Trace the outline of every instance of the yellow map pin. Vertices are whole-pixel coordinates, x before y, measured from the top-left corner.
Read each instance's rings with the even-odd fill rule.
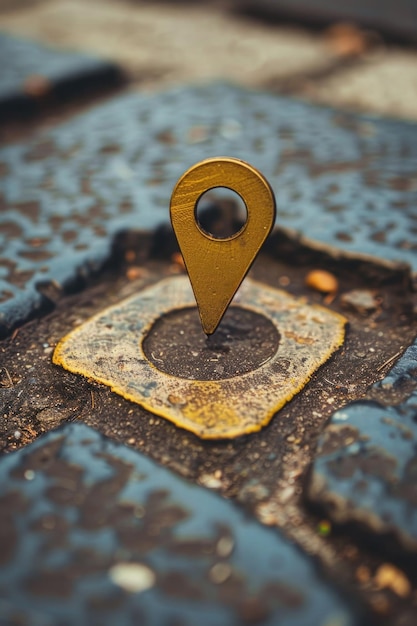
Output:
[[[199,162],[184,173],[177,183],[172,194],[170,206],[171,221],[186,267],[200,314],[201,321],[205,335],[211,335],[216,329],[236,292],[273,227],[276,213],[274,194],[268,182],[260,172],[246,162],[230,157],[216,157]],[[198,201],[204,193],[217,187],[225,187],[237,193],[245,203],[247,211],[247,220],[241,229],[232,236],[220,239],[214,237],[202,229],[198,223],[196,211]]]

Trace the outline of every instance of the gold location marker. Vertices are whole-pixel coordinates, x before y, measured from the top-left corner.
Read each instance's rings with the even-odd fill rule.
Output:
[[[187,270],[197,304],[203,329],[206,335],[211,335],[216,329],[236,292],[273,227],[276,213],[274,194],[268,182],[260,172],[246,162],[231,157],[216,157],[199,162],[184,173],[177,183],[172,194],[170,206],[171,221]],[[245,203],[247,211],[247,221],[235,235],[222,239],[216,238],[204,231],[198,223],[196,211],[198,201],[204,193],[216,187],[225,187],[237,193]]]

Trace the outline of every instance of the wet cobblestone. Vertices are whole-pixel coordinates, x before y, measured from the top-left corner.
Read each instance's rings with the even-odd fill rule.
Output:
[[[34,112],[53,96],[68,97],[76,91],[91,91],[98,88],[100,84],[116,83],[121,77],[121,71],[115,63],[89,55],[73,52],[68,52],[45,46],[38,43],[0,33],[0,57],[2,61],[2,69],[0,77],[0,117],[4,119],[11,115],[15,116],[20,112]]]
[[[386,265],[407,264],[417,273],[417,226],[415,210],[417,199],[417,125],[362,117],[217,83],[204,87],[180,88],[153,96],[128,95],[118,98],[24,144],[6,147],[0,156],[1,190],[1,232],[0,323],[4,333],[20,320],[25,319],[45,302],[43,286],[51,282],[59,290],[83,275],[89,275],[109,258],[116,233],[126,230],[149,231],[168,221],[168,204],[173,185],[185,169],[200,159],[218,154],[228,154],[247,160],[260,169],[270,180],[277,198],[277,226],[315,248],[324,249],[337,257],[344,255],[375,260]]]
[[[344,600],[321,578],[312,562],[280,534],[251,521],[230,503],[202,488],[188,484],[126,446],[113,443],[89,427],[77,424],[67,426],[51,433],[17,453],[4,457],[0,464],[1,486],[0,623],[36,626],[109,624],[180,625],[272,624],[317,626],[331,623],[346,626],[360,623],[358,611]]]
[[[417,552],[417,485],[416,481],[417,461],[416,453],[417,431],[417,340],[408,349],[383,380],[375,384],[370,393],[372,399],[352,403],[334,413],[320,440],[309,488],[309,497],[314,503],[322,505],[331,519],[339,523],[358,522],[383,537],[392,536],[403,549],[413,552]],[[382,543],[392,551],[392,543]]]

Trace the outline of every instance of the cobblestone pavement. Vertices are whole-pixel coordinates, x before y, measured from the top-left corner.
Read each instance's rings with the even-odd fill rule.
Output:
[[[8,328],[18,319],[24,319],[43,304],[42,285],[51,281],[59,288],[97,269],[109,255],[115,233],[132,227],[142,231],[156,228],[168,220],[167,208],[173,186],[185,169],[200,159],[217,154],[231,154],[251,162],[267,176],[274,189],[277,202],[277,225],[294,236],[339,256],[345,254],[359,258],[376,259],[395,268],[408,264],[413,275],[417,274],[415,207],[417,196],[417,128],[411,124],[356,117],[219,84],[204,87],[172,90],[155,96],[141,97],[135,94],[118,98],[29,142],[11,146],[3,151],[2,162],[3,241],[0,248],[5,270],[2,279],[3,315],[0,324]],[[171,111],[176,111],[175,124],[171,121]]]
[[[410,47],[385,42],[382,35],[340,24],[322,31],[252,19],[241,11],[243,2],[97,2],[28,0],[19,4],[0,1],[0,28],[10,34],[58,47],[75,66],[85,53],[129,76],[131,86],[121,85],[106,103],[101,86],[91,86],[89,101],[71,92],[71,101],[38,102],[29,118],[1,119],[0,190],[0,423],[0,625],[22,626],[120,623],[175,626],[190,624],[271,624],[413,626],[417,618],[415,443],[417,368],[417,259],[417,53]],[[348,325],[344,345],[262,431],[227,441],[204,441],[86,377],[75,375],[51,363],[54,348],[64,335],[104,309],[184,271],[168,221],[169,195],[178,177],[195,161],[218,153],[240,157],[260,168],[274,187],[278,206],[276,229],[251,271],[252,278],[347,317]],[[207,220],[229,219],[233,202],[211,199]],[[29,75],[46,76],[48,62],[32,57]],[[168,320],[165,334],[171,355],[180,344]],[[314,101],[357,110],[316,106]]]
[[[305,625],[334,622],[348,626],[355,623],[358,614],[321,579],[309,559],[278,534],[246,518],[235,506],[202,488],[188,484],[123,445],[114,444],[84,425],[73,424],[55,432],[17,454],[9,455],[2,464],[2,512],[15,540],[2,555],[1,589],[3,596],[3,612],[13,624],[24,621],[55,625],[60,620],[76,624],[129,624],[133,623],[154,624],[225,624],[253,622],[272,626],[282,619],[288,624]],[[30,553],[32,566],[26,560]]]
[[[0,58],[7,59],[7,63],[3,69],[0,84],[0,113],[1,117],[14,116],[18,111],[22,114],[37,111],[47,102],[58,104],[60,99],[69,98],[70,94],[96,90],[100,84],[108,86],[121,80],[121,73],[116,64],[83,54],[61,51],[3,33],[0,33]]]
[[[352,520],[360,521],[370,529],[378,533],[392,533],[403,549],[415,552],[417,545],[417,525],[415,491],[416,487],[415,476],[416,459],[415,454],[416,428],[416,365],[417,341],[405,351],[386,378],[374,384],[370,391],[371,400],[348,404],[333,415],[319,444],[317,458],[314,464],[310,488],[310,498],[325,502],[328,507],[329,516],[345,523]],[[402,403],[391,406],[389,395],[395,388],[405,394]]]
[[[120,62],[130,73],[135,88],[153,90],[176,84],[225,78],[247,86],[273,89],[327,104],[417,120],[417,51],[387,43],[379,37],[359,32],[313,33],[299,27],[253,21],[237,11],[239,3],[213,2],[190,3],[93,0],[87,3],[76,0],[45,0],[28,4],[17,11],[7,1],[0,17],[0,28],[12,33],[36,39],[59,47],[97,54]]]

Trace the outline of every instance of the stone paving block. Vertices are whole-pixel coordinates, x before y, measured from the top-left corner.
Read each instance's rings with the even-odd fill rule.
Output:
[[[53,94],[64,93],[69,94],[71,90],[81,89],[88,90],[105,83],[109,84],[120,80],[121,74],[117,66],[112,62],[84,54],[64,51],[46,47],[34,42],[14,37],[4,33],[0,33],[0,59],[2,59],[2,70],[0,76],[0,115],[15,114],[17,110],[34,108],[46,98]]]
[[[235,0],[236,4],[270,17],[281,18],[285,16],[305,22],[308,21],[327,24],[331,21],[350,21],[357,22],[371,28],[379,30],[392,36],[405,38],[413,41],[417,40],[417,4],[416,0],[370,0],[351,0],[347,3],[339,3],[332,0]]]
[[[361,38],[371,45],[372,50],[346,62],[328,38],[321,33],[306,31],[284,22],[249,19],[238,10],[232,12],[228,3],[219,2],[187,3],[122,3],[111,0],[92,0],[87,4],[81,0],[55,0],[15,11],[10,11],[0,16],[0,26],[11,33],[36,39],[58,47],[67,46],[72,49],[110,56],[127,70],[132,81],[142,89],[159,89],[163,86],[213,79],[233,80],[242,85],[271,89],[325,102],[333,106],[346,105],[360,110],[417,119],[415,73],[417,54],[412,48],[400,51],[390,45],[375,45],[378,38],[368,33]],[[370,62],[377,75],[378,83],[372,75],[372,89],[353,73],[343,71],[346,66],[366,71]],[[356,1],[348,6],[332,2],[333,17],[343,12],[338,19],[347,19],[349,9],[359,10]],[[388,23],[393,24],[407,14],[402,9],[409,0],[401,0],[398,8],[396,3],[391,5],[394,16]],[[247,0],[253,10],[262,12],[289,1],[263,3]],[[369,13],[378,16],[389,8],[387,2],[379,3]],[[339,79],[335,97],[327,85],[334,78]],[[309,15],[304,5],[303,13],[298,15],[297,21]],[[244,5],[241,0],[235,0],[237,8]],[[409,28],[413,28],[411,19],[406,22]],[[307,5],[306,0],[298,0],[300,4]],[[382,59],[375,59],[375,50]],[[347,90],[349,97],[341,98]],[[386,73],[392,78],[385,80]]]
[[[19,452],[3,457],[0,463],[1,486],[0,623],[27,625],[78,625],[106,624],[177,625],[274,624],[308,626],[335,624],[345,626],[361,623],[357,607],[343,599],[328,581],[322,580],[312,561],[280,534],[251,520],[229,502],[204,489],[185,482],[133,450],[112,442],[85,425],[72,424],[48,434]]]
[[[210,2],[167,3],[151,2],[119,2],[112,0],[90,0],[87,4],[81,0],[55,0],[41,5],[3,15],[0,22],[3,29],[21,36],[31,37],[58,47],[64,46],[110,57],[120,63],[140,86],[153,87],[222,78],[232,79],[248,86],[277,77],[287,77],[296,72],[314,71],[325,66],[335,58],[332,52],[318,36],[295,28],[275,28],[239,17]]]
[[[417,58],[414,50],[393,48],[383,51],[377,51],[367,55],[363,63],[351,68],[347,68],[319,81],[307,80],[300,92],[302,96],[316,101],[334,106],[352,108],[364,111],[372,111],[376,114],[398,116],[413,119],[417,118]]]
[[[126,229],[149,231],[168,221],[168,205],[173,186],[184,171],[198,160],[220,154],[242,158],[259,168],[271,182],[277,198],[277,225],[307,243],[335,254],[374,259],[386,265],[409,263],[413,273],[417,273],[417,177],[417,125],[353,115],[218,83],[206,86],[182,88],[151,96],[130,94],[117,98],[23,144],[5,147],[0,155],[0,263],[1,325],[3,333],[35,311],[44,303],[38,287],[49,280],[63,287],[81,274],[89,274],[109,257],[115,234]]]
[[[330,518],[340,523],[359,522],[370,530],[382,535],[393,535],[402,547],[413,552],[417,551],[417,420],[417,340],[406,351],[384,379],[373,386],[372,392],[373,400],[353,402],[335,413],[320,440],[309,487],[309,498],[315,503],[324,506]],[[389,396],[394,392],[403,397],[395,402]]]

